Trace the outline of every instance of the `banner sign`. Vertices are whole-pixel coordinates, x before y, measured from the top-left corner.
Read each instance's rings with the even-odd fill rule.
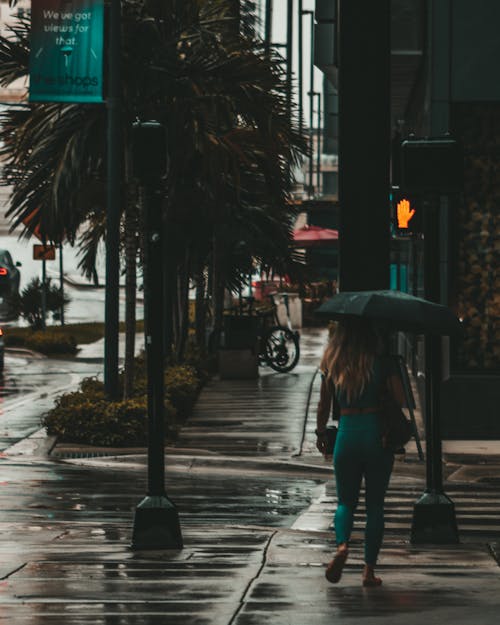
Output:
[[[88,103],[103,101],[103,61],[104,39],[104,0],[32,0],[31,17],[30,76],[30,101]]]

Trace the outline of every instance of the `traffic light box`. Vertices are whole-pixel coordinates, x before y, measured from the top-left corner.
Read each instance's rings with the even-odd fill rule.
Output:
[[[423,213],[422,200],[419,195],[406,193],[394,186],[391,191],[391,216],[392,230],[396,236],[407,236],[423,234]]]

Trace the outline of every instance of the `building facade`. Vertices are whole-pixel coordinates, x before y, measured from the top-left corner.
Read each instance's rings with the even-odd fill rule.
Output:
[[[500,21],[500,3],[496,0],[482,0],[472,3],[467,0],[390,0],[391,42],[390,57],[391,79],[390,117],[391,128],[392,186],[399,184],[399,144],[412,134],[418,137],[441,137],[449,133],[462,144],[464,151],[464,193],[442,197],[440,201],[440,240],[437,252],[441,302],[451,306],[464,321],[464,337],[443,341],[444,353],[441,411],[444,438],[500,438],[500,430],[500,256],[500,83],[496,77],[500,54],[500,41],[496,26]],[[318,27],[316,32],[317,66],[321,68],[335,93],[338,87],[339,52],[339,11],[346,0],[316,0],[316,17]],[[419,295],[424,293],[422,235],[417,231],[411,238],[391,237],[391,267],[396,267],[397,286]],[[418,374],[422,368],[421,346],[413,341],[415,349],[414,364]],[[418,210],[424,210],[422,197],[414,197]],[[365,0],[348,0],[362,10]],[[370,114],[370,98],[366,97],[367,114]],[[390,219],[389,199],[386,218]],[[342,118],[338,125],[342,133]],[[345,209],[340,201],[340,213]]]

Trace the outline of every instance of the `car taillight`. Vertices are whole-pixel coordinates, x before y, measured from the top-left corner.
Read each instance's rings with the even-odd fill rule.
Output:
[[[4,276],[8,275],[8,270],[4,267],[0,267],[0,276]]]

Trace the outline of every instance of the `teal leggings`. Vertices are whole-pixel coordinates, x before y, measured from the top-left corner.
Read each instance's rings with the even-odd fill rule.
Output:
[[[341,416],[334,452],[334,464],[337,492],[338,504],[334,519],[337,544],[348,543],[352,532],[354,514],[357,508],[362,478],[365,478],[366,521],[365,538],[365,564],[375,566],[381,545],[384,529],[384,500],[394,461],[393,453],[382,448],[378,418],[377,414],[360,414]]]

